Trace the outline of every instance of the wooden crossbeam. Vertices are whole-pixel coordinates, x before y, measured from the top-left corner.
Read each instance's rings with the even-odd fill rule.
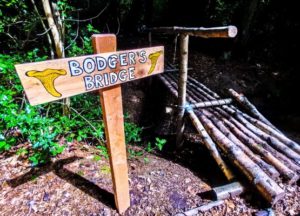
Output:
[[[226,105],[232,103],[232,99],[228,98],[229,99],[224,99],[209,101],[201,102],[193,104],[188,105],[192,108],[204,108],[208,107],[219,106]]]
[[[151,32],[165,33],[170,34],[184,34],[192,36],[200,37],[205,38],[234,38],[237,34],[237,29],[235,26],[229,25],[230,26],[218,27],[213,27],[209,28],[201,27],[182,27],[178,26],[166,27],[157,27],[147,28],[146,30],[150,31]]]
[[[208,101],[201,102],[192,104],[188,104],[188,102],[184,107],[185,109],[194,108],[205,108],[219,106],[227,105],[232,103],[232,99],[230,98],[226,98],[228,99],[223,99]],[[180,107],[177,105],[171,105],[174,107]]]

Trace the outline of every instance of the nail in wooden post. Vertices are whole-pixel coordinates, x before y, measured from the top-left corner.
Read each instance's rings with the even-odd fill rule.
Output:
[[[122,103],[121,86],[117,85],[111,87],[100,90],[100,98],[101,104],[103,111],[103,116],[105,127],[105,131],[107,142],[107,146],[109,153],[110,165],[111,169],[114,193],[115,201],[117,209],[121,213],[125,212],[130,205],[128,174],[127,159],[125,141],[124,127],[123,112]],[[104,34],[100,35],[93,35],[92,40],[94,51],[95,53],[99,53],[110,52],[116,51],[116,36],[113,34]]]
[[[178,91],[178,102],[179,110],[178,108],[177,127],[177,132],[176,145],[179,149],[182,145],[183,140],[184,124],[184,119],[185,109],[184,107],[186,103],[186,86],[188,71],[188,53],[189,35],[185,34],[180,34],[180,61],[179,70]]]

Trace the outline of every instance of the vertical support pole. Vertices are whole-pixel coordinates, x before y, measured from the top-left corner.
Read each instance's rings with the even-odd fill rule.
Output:
[[[186,86],[188,71],[188,52],[189,36],[190,35],[182,33],[184,34],[180,34],[179,39],[180,37],[180,55],[179,70],[178,91],[178,108],[179,106],[177,121],[177,130],[176,147],[179,148],[182,146],[183,142],[183,134],[185,125],[184,124],[184,119],[186,99]]]
[[[107,141],[107,146],[109,154],[110,164],[114,191],[115,203],[119,213],[123,213],[130,205],[129,187],[128,174],[127,159],[125,141],[124,124],[122,102],[121,85],[117,85],[111,87],[100,90],[100,98],[101,104],[103,111],[103,116],[105,127],[105,133]],[[99,53],[110,52],[116,51],[116,36],[113,34],[103,34],[99,35],[93,35],[92,38],[93,47],[95,53]]]

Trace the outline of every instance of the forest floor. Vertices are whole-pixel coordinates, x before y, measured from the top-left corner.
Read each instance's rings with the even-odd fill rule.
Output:
[[[0,215],[7,216],[13,215],[17,216],[26,215],[101,215],[105,216],[114,215],[119,215],[114,206],[111,175],[107,158],[95,159],[95,147],[80,143],[69,143],[68,148],[60,156],[53,159],[51,164],[33,169],[27,161],[16,155],[0,158]],[[212,200],[207,194],[211,187],[226,183],[217,167],[204,149],[198,148],[194,151],[193,147],[185,149],[179,157],[174,156],[158,155],[146,153],[142,156],[128,159],[131,206],[124,214],[130,216],[155,215],[173,215],[208,203]],[[200,215],[251,215],[255,212],[269,207],[265,204],[256,192],[250,187],[244,195],[226,200],[224,204],[214,208]],[[297,215],[300,211],[300,186],[284,186],[286,193],[285,199],[277,203],[273,208],[277,215]],[[130,147],[140,151],[141,147]]]
[[[18,155],[0,155],[0,216],[17,215],[119,215],[115,209],[112,192],[112,184],[108,159],[104,157],[95,157],[96,147],[81,143],[69,143],[64,153],[54,158],[51,163],[41,167],[32,168],[28,161]],[[226,181],[208,152],[202,147],[188,142],[184,149],[176,155],[168,151],[150,153],[144,152],[143,156],[135,157],[129,157],[128,161],[129,169],[129,178],[131,201],[131,206],[124,215],[134,216],[151,215],[173,215],[208,203],[212,200],[207,194],[211,187],[225,185]],[[197,52],[191,51],[190,56],[190,66],[196,70],[192,70],[190,74],[218,92],[226,95],[226,89],[231,88],[250,96],[251,100],[260,107],[264,107],[268,112],[271,108],[264,105],[269,93],[266,89],[266,84],[271,87],[276,85],[278,72],[265,73],[265,67],[259,64],[250,65],[231,62],[223,62]],[[247,190],[243,195],[226,200],[224,204],[214,208],[200,215],[230,215],[234,216],[241,215],[250,215],[261,210],[265,210],[269,207],[249,184],[245,183]],[[300,182],[289,187],[281,183],[286,192],[285,198],[272,207],[277,215],[300,215]],[[299,143],[300,139],[298,120],[291,124],[290,120],[295,118],[285,115],[281,118],[273,118],[277,126]],[[138,146],[129,146],[136,151],[144,151]],[[242,175],[239,180],[244,181]],[[172,146],[175,143],[167,143]],[[266,211],[261,215],[267,215]]]

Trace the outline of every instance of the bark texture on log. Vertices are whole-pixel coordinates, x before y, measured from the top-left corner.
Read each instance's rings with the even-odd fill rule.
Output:
[[[205,145],[209,151],[212,156],[215,160],[222,171],[226,177],[228,181],[232,181],[235,177],[231,171],[221,157],[221,156],[219,153],[215,144],[206,131],[202,124],[199,120],[196,115],[192,110],[189,110],[187,111],[192,122],[194,126],[198,132],[201,136]]]
[[[176,144],[177,148],[181,148],[183,140],[184,124],[184,118],[186,99],[186,87],[188,68],[188,46],[189,36],[184,34],[183,34],[181,35],[180,36],[180,61],[179,70],[178,89],[178,103],[179,107],[177,121],[177,133]]]
[[[198,115],[200,119],[210,134],[215,140],[219,147],[230,156],[233,162],[248,179],[252,183],[253,183],[263,196],[266,200],[273,204],[284,197],[284,190],[277,185],[275,181],[271,179],[268,175],[264,173],[262,169],[250,159],[247,155],[216,128],[213,124],[206,116],[199,112]]]
[[[300,154],[300,145],[283,135],[282,133],[266,124],[250,116],[245,114],[246,113],[242,113],[243,117],[256,126],[269,135],[275,137],[293,150],[299,154]]]
[[[280,175],[278,171],[271,165],[267,163],[259,157],[259,156],[252,152],[250,148],[242,142],[226,127],[222,121],[213,116],[211,116],[211,119],[213,122],[223,134],[227,136],[231,141],[239,147],[246,153],[248,157],[256,163],[271,177],[275,179],[277,179],[279,176]]]
[[[208,28],[202,27],[194,27],[196,28],[188,27],[184,27],[174,26],[172,27],[156,27],[148,28],[148,31],[164,33],[173,34],[183,34],[205,38],[234,38],[237,34],[238,30],[235,26],[215,27]]]

